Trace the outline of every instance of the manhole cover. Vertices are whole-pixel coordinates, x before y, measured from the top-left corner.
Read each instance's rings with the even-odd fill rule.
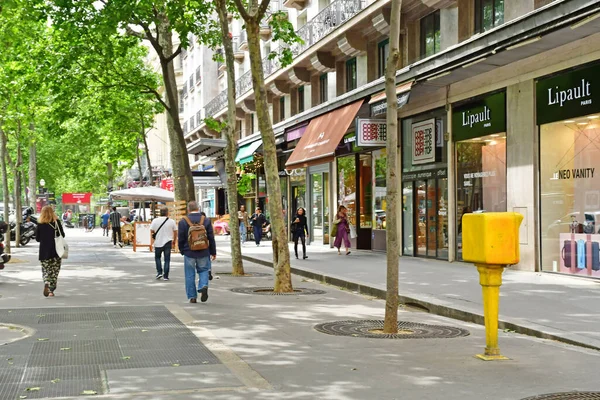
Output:
[[[305,288],[295,288],[293,292],[283,293],[279,293],[273,292],[273,287],[244,287],[240,288],[235,288],[231,289],[232,292],[239,293],[247,294],[270,295],[288,295],[286,296],[295,295],[310,295],[325,294],[326,292],[322,290],[313,289]]]
[[[595,400],[600,399],[600,392],[578,392],[570,392],[554,393],[541,395],[529,397],[522,400]]]
[[[389,334],[385,334],[381,333],[383,328],[384,320],[347,320],[345,321],[338,321],[319,324],[314,327],[317,331],[331,335],[373,338],[404,339],[443,338],[452,338],[465,336],[469,336],[469,331],[461,328],[446,326],[421,324],[402,321],[398,321],[398,327],[399,333]]]
[[[247,272],[243,275],[238,275],[233,277],[268,277],[272,276],[272,274],[259,272]],[[230,272],[216,272],[217,275],[233,276],[234,275]]]

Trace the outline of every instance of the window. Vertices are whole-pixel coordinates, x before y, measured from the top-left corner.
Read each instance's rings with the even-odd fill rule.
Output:
[[[387,204],[386,195],[387,187],[386,183],[387,165],[387,152],[385,148],[373,152],[375,175],[374,174],[375,184],[373,226],[374,229],[382,230],[386,230],[386,214]]]
[[[254,114],[250,114],[250,122],[249,133],[250,135],[254,134]]]
[[[284,121],[285,119],[285,97],[280,97],[279,102],[279,121]]]
[[[196,85],[199,85],[201,82],[201,68],[199,65],[196,69],[196,73],[195,77],[196,81]]]
[[[194,91],[195,88],[194,83],[194,76],[192,73],[189,78],[189,88],[190,92]]]
[[[298,111],[299,113],[303,112],[305,108],[304,105],[304,86],[300,86],[298,89]]]
[[[202,120],[201,111],[198,111],[196,114],[196,116],[197,124],[200,125]]]
[[[484,32],[504,23],[504,0],[475,0],[475,28],[476,32]]]
[[[320,76],[319,81],[320,99],[320,103],[323,103],[327,101],[328,95],[327,97],[328,91],[328,81],[327,74],[324,74]]]
[[[356,89],[357,85],[357,67],[356,58],[346,61],[346,91],[348,92]]]
[[[389,56],[389,39],[386,39],[378,44],[378,76],[380,77],[384,75],[388,56]]]
[[[184,101],[183,90],[180,90],[178,94],[179,94],[179,112],[182,113],[184,112]]]
[[[436,53],[440,50],[440,12],[439,10],[421,19],[420,24],[421,57],[428,57]]]

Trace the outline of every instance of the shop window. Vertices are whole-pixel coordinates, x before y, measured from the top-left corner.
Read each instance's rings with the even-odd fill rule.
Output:
[[[337,158],[338,188],[338,206],[341,205],[345,206],[348,210],[348,219],[351,224],[356,225],[356,192],[357,188],[356,181],[356,175],[355,154]]]
[[[305,110],[304,101],[304,86],[300,86],[298,89],[298,109],[299,113],[301,113]]]
[[[596,114],[543,125],[540,128],[540,175],[542,270],[585,276],[600,277],[600,258],[599,254],[600,232],[600,148],[597,143],[600,137],[600,114]]]
[[[421,19],[420,24],[421,57],[428,57],[440,51],[440,11],[438,10]]]
[[[327,74],[324,74],[319,77],[319,87],[320,95],[319,97],[320,103],[325,103],[328,99],[328,78]]]
[[[279,120],[280,122],[285,120],[285,97],[281,96],[279,100]]]
[[[357,65],[356,58],[352,58],[346,62],[346,91],[348,92],[356,89],[357,85]]]
[[[386,230],[386,212],[387,208],[386,193],[387,155],[386,149],[382,149],[377,151],[373,152],[374,166],[374,181],[375,185],[374,202],[373,229]]]
[[[359,159],[359,185],[360,187],[358,192],[360,195],[360,217],[359,224],[360,228],[373,228],[373,189],[374,189],[372,180],[373,176],[372,169],[372,155],[367,153],[365,154],[360,154]]]
[[[378,76],[380,77],[384,76],[385,72],[386,65],[389,54],[389,39],[386,39],[378,44]]]
[[[475,0],[475,28],[476,32],[484,32],[504,23],[504,0]]]

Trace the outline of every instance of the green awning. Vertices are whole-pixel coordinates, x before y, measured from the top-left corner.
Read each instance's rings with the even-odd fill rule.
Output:
[[[235,160],[235,162],[242,164],[248,163],[253,161],[253,155],[256,151],[262,144],[262,139],[254,142],[241,146],[238,150]]]

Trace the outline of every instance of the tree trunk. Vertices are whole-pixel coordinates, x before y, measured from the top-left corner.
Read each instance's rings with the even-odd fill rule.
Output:
[[[173,174],[175,199],[180,200],[191,201],[196,199],[192,173],[191,172],[184,135],[179,118],[179,107],[177,86],[173,60],[167,63],[167,59],[173,54],[172,30],[167,17],[163,15],[161,20],[157,25],[158,36],[161,48],[155,48],[160,57],[165,93],[165,102],[167,105],[167,123],[170,146],[170,154]]]
[[[273,261],[275,273],[274,292],[293,292],[290,268],[290,258],[285,225],[283,215],[283,209],[276,150],[275,139],[269,111],[263,73],[259,31],[261,22],[255,18],[249,18],[246,22],[251,69],[257,116],[263,142],[264,166],[267,181],[268,203],[272,231]]]
[[[384,333],[396,333],[398,329],[398,306],[399,252],[398,241],[400,234],[399,230],[398,215],[400,208],[398,202],[398,178],[396,172],[400,170],[398,166],[398,119],[396,85],[396,73],[400,55],[399,45],[401,10],[402,0],[392,0],[390,27],[389,52],[385,74],[385,87],[387,106],[387,116],[386,120],[387,126],[387,166],[386,183],[387,187],[386,198],[387,203],[386,236],[387,276],[386,299],[384,327]]]
[[[2,176],[3,193],[4,211],[4,221],[9,222],[10,200],[10,195],[8,182],[7,155],[7,148],[6,137],[2,129],[0,127],[0,164]],[[4,236],[5,250],[6,253],[10,254],[10,230],[8,230]]]
[[[144,146],[149,173],[149,178],[150,186],[154,186],[153,173],[150,156],[149,153],[149,149],[146,135],[145,126],[142,119],[142,125],[143,129],[142,136]]]
[[[32,124],[30,124],[31,139],[29,149],[29,205],[36,211],[36,203],[37,181],[37,146],[35,138],[35,126]]]
[[[112,162],[111,164],[110,162],[106,164],[107,168],[107,191],[109,192],[115,189],[113,188],[114,182],[113,169]]]
[[[227,115],[227,124],[224,131],[227,144],[225,150],[225,164],[227,175],[227,189],[228,193],[227,200],[230,216],[231,230],[230,228],[231,241],[232,267],[232,275],[237,276],[244,276],[243,262],[241,252],[241,235],[237,224],[233,223],[236,219],[238,206],[237,197],[237,178],[235,161],[237,144],[235,136],[236,118],[236,102],[234,57],[232,40],[230,36],[227,15],[227,0],[215,0],[224,46],[227,71],[228,108]]]
[[[16,248],[21,247],[20,242],[22,215],[21,192],[21,175],[19,170],[22,163],[21,146],[17,138],[16,145],[17,155],[13,170],[14,170],[14,195],[15,217],[16,222],[15,231],[15,244]]]

